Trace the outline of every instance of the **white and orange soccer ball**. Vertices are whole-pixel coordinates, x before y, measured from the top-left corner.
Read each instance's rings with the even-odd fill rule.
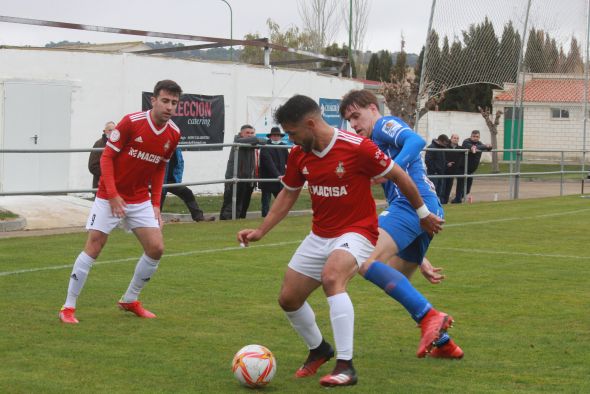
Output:
[[[244,347],[237,352],[234,357],[232,363],[232,371],[237,380],[244,386],[252,388],[258,388],[266,386],[270,382],[274,376],[276,371],[276,361],[274,356],[270,350],[265,347],[260,345],[252,344]]]

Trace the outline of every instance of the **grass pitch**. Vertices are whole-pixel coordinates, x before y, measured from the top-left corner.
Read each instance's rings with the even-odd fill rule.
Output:
[[[60,325],[56,314],[64,300],[71,266],[84,243],[85,234],[0,239],[0,393],[42,392],[235,393],[252,391],[240,387],[229,371],[233,354],[245,344],[258,343],[269,347],[277,358],[278,370],[266,393],[319,392],[318,376],[298,381],[292,375],[306,356],[306,348],[275,303],[287,261],[310,227],[310,217],[288,218],[261,241],[246,249],[238,248],[234,235],[240,228],[256,226],[260,220],[166,225],[165,230],[166,254],[157,273],[141,295],[145,305],[159,315],[155,320],[143,320],[117,310],[116,302],[128,285],[141,248],[133,236],[116,230],[93,269],[78,303],[79,326]],[[447,206],[447,226],[430,247],[429,257],[435,265],[444,267],[447,278],[441,285],[430,285],[418,275],[412,281],[436,307],[453,315],[457,321],[450,333],[465,351],[465,359],[457,361],[415,358],[419,332],[405,310],[370,283],[357,276],[348,289],[355,306],[355,361],[360,383],[346,391],[363,393],[516,392],[590,392],[588,373],[590,303],[586,278],[590,275],[590,255],[588,247],[590,200],[573,197]],[[309,299],[325,337],[333,343],[326,300],[320,290]],[[320,376],[332,370],[333,362],[320,370]]]

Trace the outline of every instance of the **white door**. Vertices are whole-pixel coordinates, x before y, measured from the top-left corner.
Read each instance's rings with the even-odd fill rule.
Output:
[[[3,149],[65,149],[70,147],[71,86],[65,84],[25,81],[21,82],[7,81],[4,85],[4,122]],[[68,180],[70,153],[4,153],[2,158],[3,177],[0,190],[6,192],[13,191],[39,191],[62,190],[68,188]]]

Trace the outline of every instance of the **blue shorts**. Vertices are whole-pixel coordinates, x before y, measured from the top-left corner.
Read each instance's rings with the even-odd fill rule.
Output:
[[[421,264],[431,241],[430,236],[421,228],[419,219],[415,210],[406,199],[396,199],[379,217],[379,227],[386,231],[392,238],[395,242],[398,248],[398,256],[406,261]],[[423,197],[424,201],[430,212],[444,219],[444,212],[437,196],[432,197]]]

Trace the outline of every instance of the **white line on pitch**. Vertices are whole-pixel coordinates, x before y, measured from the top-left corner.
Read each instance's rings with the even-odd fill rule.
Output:
[[[484,254],[512,255],[517,256],[535,257],[552,258],[579,259],[586,260],[590,260],[590,256],[581,256],[569,255],[553,254],[533,253],[519,252],[497,251],[481,249],[461,248],[445,247],[441,247],[433,246],[432,249],[441,250],[445,250],[457,252]]]
[[[213,249],[199,250],[165,254],[163,258],[165,259],[175,257],[212,253],[239,250],[244,249],[238,245],[233,247],[229,247]],[[65,265],[52,266],[10,271],[0,272],[0,277],[5,276],[38,272],[42,271],[63,269],[72,267],[73,263]],[[102,265],[126,262],[133,261],[137,261],[139,257],[133,257],[129,258],[125,258],[112,260],[97,261],[92,265]],[[299,243],[302,242],[299,240],[297,241],[282,242],[270,244],[263,244],[255,245],[251,244],[248,248],[262,248],[280,246]]]
[[[524,217],[508,218],[450,224],[446,224],[444,228],[472,225],[486,224],[502,222],[544,218],[561,216],[580,213],[589,211],[589,208],[579,210]],[[224,248],[201,250],[165,254],[164,258],[203,254],[237,250],[241,249],[241,247],[228,247]],[[19,274],[39,272],[42,271],[63,269],[72,267],[73,264],[35,268],[11,271],[0,272],[0,277]],[[483,250],[479,253],[486,253],[507,254],[546,257],[581,259],[587,259],[587,257],[579,256],[556,255],[538,254],[530,254],[514,252],[496,252],[487,250]],[[133,261],[138,260],[137,256],[130,258],[126,258],[113,260],[99,261],[95,262],[94,265],[102,265]],[[284,245],[300,243],[302,240],[293,241],[268,244],[250,245],[249,248],[258,248],[280,246]],[[459,248],[455,249],[451,248],[447,248],[448,250],[465,251]]]

